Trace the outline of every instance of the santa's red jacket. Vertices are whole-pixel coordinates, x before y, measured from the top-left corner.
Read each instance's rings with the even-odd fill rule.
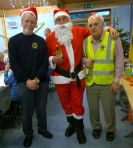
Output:
[[[90,35],[90,33],[88,29],[81,27],[77,26],[73,26],[72,29],[73,38],[71,42],[72,47],[74,55],[74,67],[76,68],[81,61],[82,61],[83,53],[83,43],[84,39]],[[55,65],[53,65],[52,60],[53,56],[57,55],[56,54],[56,46],[58,46],[62,52],[63,58],[63,63],[59,64],[58,63],[58,67],[68,71],[70,71],[70,67],[71,69],[69,58],[67,53],[66,48],[65,46],[61,45],[58,43],[56,38],[55,37],[55,32],[51,32],[46,39],[46,43],[48,48],[49,59],[50,65],[52,68],[53,69],[55,68]],[[70,82],[72,80],[70,79],[65,77],[58,74],[53,70],[51,75],[51,77],[52,81],[56,84],[65,84]],[[79,74],[79,78],[81,79],[84,78],[84,73],[82,70]]]

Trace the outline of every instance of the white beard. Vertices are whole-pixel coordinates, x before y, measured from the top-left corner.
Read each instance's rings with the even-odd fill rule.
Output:
[[[71,44],[71,40],[73,39],[72,30],[71,32],[72,24],[73,23],[69,22],[67,23],[62,25],[58,25],[58,23],[55,27],[55,36],[57,39],[57,40],[61,45],[68,46]]]

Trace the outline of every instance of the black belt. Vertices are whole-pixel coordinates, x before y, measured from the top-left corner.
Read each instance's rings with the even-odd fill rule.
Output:
[[[63,69],[56,66],[56,69],[54,71],[59,74],[68,78],[75,79],[76,78],[77,87],[80,88],[81,83],[79,78],[78,75],[79,71],[80,73],[81,66],[81,64],[82,66],[81,61],[76,68],[75,67],[74,72],[71,73],[71,72]]]

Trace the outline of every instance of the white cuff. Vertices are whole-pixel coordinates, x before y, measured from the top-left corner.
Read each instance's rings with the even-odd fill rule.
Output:
[[[52,59],[53,61],[54,56],[50,56],[49,59],[49,64],[51,68],[51,69],[55,69],[56,67],[56,63],[53,64]]]
[[[79,120],[82,119],[83,119],[83,115],[77,115],[74,113],[73,112],[73,117]]]

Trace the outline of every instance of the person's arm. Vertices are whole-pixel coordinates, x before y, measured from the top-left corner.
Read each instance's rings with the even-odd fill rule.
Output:
[[[115,51],[115,81],[118,82],[120,81],[120,79],[124,72],[124,57],[122,44],[120,38],[116,40]]]
[[[117,40],[119,37],[119,32],[114,28],[110,26],[108,26],[104,28],[106,31],[110,32],[111,37],[115,40]]]
[[[111,32],[110,33],[111,37],[115,40],[117,40],[119,37],[119,32],[114,28],[110,26],[106,26],[108,27],[104,27],[105,31]],[[88,29],[84,28],[87,30],[85,31],[84,29],[84,33],[86,37],[85,38],[90,35],[90,33]],[[88,32],[86,31],[88,30]]]
[[[8,86],[12,85],[13,81],[13,74],[11,73],[10,77],[8,74],[8,70],[5,70],[4,73],[4,81],[5,85],[10,85]]]
[[[118,90],[119,86],[119,82],[124,72],[124,58],[123,49],[120,38],[116,40],[115,49],[115,76],[114,83],[112,85],[112,91],[115,92]]]
[[[40,50],[41,53],[39,58],[41,59],[41,62],[38,66],[38,70],[36,75],[34,79],[30,80],[32,79],[28,79],[26,82],[27,87],[32,90],[33,90],[33,91],[38,89],[39,87],[40,82],[45,79],[46,76],[47,78],[48,64],[49,66],[48,61],[48,53],[45,41],[40,39],[40,48],[42,48],[37,50]]]
[[[48,51],[45,41],[43,41],[43,46],[42,44],[43,50],[42,55],[40,55],[44,58],[42,58],[42,62],[37,73],[36,78],[40,79],[38,80],[44,79],[44,74],[46,74],[47,73],[49,64],[48,59]]]
[[[46,41],[47,46],[48,50],[49,62],[50,68],[54,70],[56,68],[56,64],[58,64],[62,63],[63,59],[62,57],[59,57],[52,55],[51,43],[52,37],[50,37],[54,34],[51,34],[47,36]],[[56,47],[55,46],[55,48],[56,48]]]
[[[51,34],[53,34],[53,32],[47,36],[46,39],[46,43],[48,51],[48,56],[49,64],[51,69],[55,69],[56,68],[56,64],[52,62],[54,61],[53,60],[54,56],[52,56],[51,47],[51,42],[50,44],[51,40]]]
[[[19,59],[18,54],[19,47],[16,46],[20,46],[22,45],[18,45],[18,41],[16,39],[12,38],[9,40],[8,46],[9,52],[9,56],[10,66],[14,74],[14,76],[16,80],[20,80],[20,79],[25,82],[27,82],[25,81],[29,78],[24,74],[24,72],[20,64],[19,65],[18,57]]]
[[[82,34],[84,40],[86,38],[90,35],[90,32],[88,28],[83,27],[79,27],[79,30]],[[80,31],[80,30],[81,30],[82,31]]]

